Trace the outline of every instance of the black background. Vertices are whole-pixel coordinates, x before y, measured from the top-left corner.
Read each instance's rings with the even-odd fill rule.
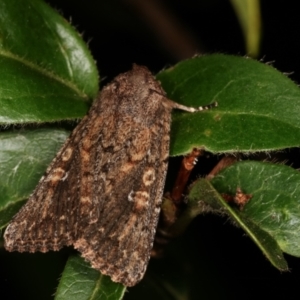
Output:
[[[55,8],[83,34],[83,38],[89,43],[92,53],[96,59],[102,76],[112,77],[131,68],[132,63],[144,64],[156,72],[185,58],[175,56],[176,49],[167,49],[154,28],[139,11],[134,4],[135,0],[87,0],[83,1],[69,0],[52,0],[47,2]],[[235,14],[229,1],[219,0],[160,0],[159,2],[164,8],[188,34],[192,36],[193,43],[197,46],[194,53],[221,53],[239,55],[246,55],[245,51],[242,33]],[[299,81],[299,75],[300,62],[298,58],[299,54],[300,42],[298,37],[299,31],[299,18],[297,12],[297,4],[291,1],[284,5],[282,1],[263,0],[261,6],[263,27],[261,53],[258,59],[262,59],[266,62],[273,61],[274,66],[283,72],[295,72],[292,78]]]

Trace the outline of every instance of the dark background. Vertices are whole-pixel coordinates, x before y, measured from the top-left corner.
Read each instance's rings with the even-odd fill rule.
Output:
[[[129,69],[133,63],[143,64],[149,67],[153,72],[157,72],[163,68],[198,53],[204,54],[217,52],[221,53],[239,55],[246,55],[242,32],[229,0],[152,0],[143,1],[135,0],[87,0],[83,1],[75,0],[49,0],[48,3],[55,8],[83,34],[83,38],[89,43],[92,53],[97,61],[101,76],[111,77]],[[300,81],[299,74],[300,65],[299,54],[300,44],[298,36],[300,23],[296,2],[289,1],[287,5],[282,1],[263,0],[261,6],[263,27],[262,32],[262,42],[261,53],[258,59],[262,59],[266,62],[274,61],[274,66],[283,72],[295,72],[294,79]],[[165,38],[160,36],[167,26],[167,24],[157,29],[160,14],[174,25],[170,30],[176,28],[175,36],[183,38],[172,44]],[[142,8],[139,2],[154,3],[155,7]],[[150,21],[148,14],[154,15]]]
[[[174,44],[161,37],[161,30],[156,29],[156,22],[150,21],[139,5],[133,0],[122,1],[118,0],[47,0],[49,4],[56,9],[75,26],[89,44],[91,51],[97,62],[102,80],[106,83],[118,74],[131,68],[132,63],[144,64],[155,73],[162,69],[197,53],[206,54],[218,52],[227,54],[246,55],[242,33],[235,15],[229,1],[219,0],[167,0],[155,1],[159,12],[163,11],[184,34],[175,34]],[[194,290],[189,299],[248,299],[261,296],[270,299],[299,299],[300,267],[300,259],[286,256],[291,270],[287,273],[281,273],[271,266],[260,251],[249,238],[244,235],[243,231],[231,225],[226,218],[207,215],[196,219],[181,242],[188,244],[186,256],[198,257],[199,261],[192,260],[193,265],[199,266],[199,273],[204,274],[201,282],[193,282],[193,278],[190,279]],[[300,44],[299,40],[300,22],[297,1],[287,1],[265,0],[261,2],[263,29],[261,50],[259,58],[266,62],[273,61],[273,66],[283,72],[292,73],[290,77],[296,82],[300,83]],[[34,273],[38,267],[36,262],[31,262]],[[18,263],[17,255],[12,260],[11,255],[6,258]],[[55,257],[47,254],[49,261],[58,259]],[[156,9],[147,8],[148,12],[158,13]],[[155,268],[156,262],[151,262],[150,269]],[[13,284],[8,281],[3,283],[9,286]],[[12,293],[8,299],[15,299]],[[146,287],[141,284],[138,289]],[[31,255],[27,264],[30,265]],[[37,285],[41,286],[43,279]],[[23,279],[27,275],[22,273]],[[150,0],[142,1],[152,3]],[[172,251],[177,251],[174,246]]]

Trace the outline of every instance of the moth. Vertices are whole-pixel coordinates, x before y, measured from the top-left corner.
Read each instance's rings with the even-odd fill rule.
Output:
[[[145,272],[150,256],[159,215],[168,162],[171,115],[172,109],[179,109],[191,112],[208,108],[203,106],[198,109],[183,106],[168,99],[163,89],[146,67],[134,65],[132,70],[118,76],[103,89],[87,114],[76,127],[48,168],[27,202],[13,218],[6,229],[4,236],[6,250],[11,251],[46,252],[50,250],[58,251],[64,246],[73,245],[90,264],[94,268],[111,277],[113,281],[121,283],[126,286],[133,286],[141,280]]]

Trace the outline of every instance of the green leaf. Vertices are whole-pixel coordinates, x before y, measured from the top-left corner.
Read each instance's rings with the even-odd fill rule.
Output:
[[[12,217],[20,208],[24,204],[28,197],[32,192],[38,181],[57,152],[70,133],[64,129],[41,128],[33,130],[21,130],[14,132],[1,133],[0,138],[0,162],[1,166],[0,171],[0,228],[4,227]]]
[[[243,31],[246,47],[247,54],[253,57],[257,57],[259,53],[260,42],[261,36],[261,23],[260,4],[260,0],[231,0],[231,3],[234,8],[242,29]]]
[[[127,288],[121,284],[110,281],[110,277],[102,275],[99,271],[91,268],[88,262],[78,256],[71,256],[68,260],[56,293],[55,300],[70,300],[68,299],[77,300],[94,300],[98,299],[105,300],[113,300],[122,299]]]
[[[222,198],[219,193],[219,186],[214,179],[211,183],[204,179],[201,179],[196,181],[193,185],[191,190],[188,196],[189,206],[199,206],[199,201],[203,201],[211,206],[212,208],[222,212],[228,214],[234,222],[244,230],[251,239],[252,239],[265,255],[270,262],[277,268],[283,271],[288,269],[287,264],[283,256],[282,252],[277,243],[275,239],[266,231],[247,217],[247,215],[229,206]],[[215,190],[213,186],[217,187],[218,191]],[[221,174],[220,177],[224,178]]]
[[[94,62],[85,44],[78,33],[60,16],[41,0],[0,0],[0,7],[0,123],[4,124],[36,122],[45,122],[78,118],[85,114],[89,106],[88,100],[92,99],[97,95],[98,87],[98,73]]]
[[[173,67],[158,74],[157,77],[161,82],[169,98],[177,102],[191,106],[197,106],[211,103],[217,101],[219,106],[210,110],[195,113],[173,112],[173,118],[171,136],[171,155],[178,155],[188,153],[195,147],[202,147],[211,152],[249,152],[273,150],[299,146],[300,142],[300,90],[291,80],[270,66],[260,63],[255,60],[218,54],[199,57],[182,62]]]
[[[249,194],[253,196],[244,209],[242,214],[262,229],[267,232],[276,240],[282,251],[295,256],[300,256],[300,209],[300,173],[292,168],[284,165],[279,165],[262,162],[246,161],[232,165],[221,172],[211,181],[215,188],[221,193],[234,194],[237,187],[240,187],[244,193]]]

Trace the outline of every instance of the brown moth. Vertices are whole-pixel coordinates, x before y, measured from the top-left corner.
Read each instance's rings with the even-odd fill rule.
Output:
[[[169,155],[169,147],[171,111],[175,108],[193,112],[197,109],[182,106],[168,99],[164,91],[146,67],[134,65],[132,70],[118,76],[104,88],[93,104],[88,114],[81,120],[50,165],[26,204],[22,208],[12,219],[4,233],[5,247],[8,251],[30,252],[58,250],[67,245],[73,245],[94,268],[111,277],[113,281],[121,283],[126,286],[133,286],[141,280],[145,272],[150,256],[159,214]],[[208,108],[203,106],[197,110]]]

